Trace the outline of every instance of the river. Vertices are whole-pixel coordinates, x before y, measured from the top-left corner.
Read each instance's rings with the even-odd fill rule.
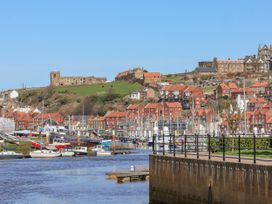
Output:
[[[108,156],[104,157],[77,157],[65,158],[43,159],[28,159],[0,161],[0,204],[30,204],[34,203],[45,204],[74,204],[87,203],[104,204],[108,203],[115,204],[148,204],[148,182],[139,182],[119,184],[114,180],[107,180],[105,174],[106,172],[125,169],[129,170],[131,164],[137,168],[148,167],[148,151],[140,151],[136,154]]]

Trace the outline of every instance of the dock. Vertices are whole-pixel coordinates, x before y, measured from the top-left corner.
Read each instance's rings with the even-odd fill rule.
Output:
[[[144,181],[149,180],[149,171],[147,170],[141,170],[137,171],[128,171],[110,172],[106,173],[108,179],[115,180],[117,181],[117,183],[133,182],[138,181]]]
[[[112,155],[120,155],[131,154],[135,154],[135,152],[127,151],[112,151]]]

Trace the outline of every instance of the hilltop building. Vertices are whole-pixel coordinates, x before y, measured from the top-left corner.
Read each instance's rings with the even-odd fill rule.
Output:
[[[135,81],[133,80],[139,81],[143,80],[144,73],[144,69],[140,67],[139,68],[135,68],[121,72],[116,75],[115,80],[130,80]]]
[[[212,74],[216,73],[218,75],[233,74],[242,73],[255,74],[265,73],[272,69],[272,46],[271,44],[269,48],[266,44],[262,48],[259,44],[258,53],[259,54],[255,55],[245,56],[244,58],[236,60],[219,60],[215,57],[213,61],[201,61],[198,63],[198,67],[195,69],[195,73],[203,75],[204,74]]]
[[[63,77],[61,76],[59,71],[52,71],[50,74],[50,85],[53,86],[71,86],[80,85],[84,85],[99,84],[104,83],[108,80],[104,77],[97,77],[91,76],[83,77],[85,76],[80,77],[76,76],[72,76],[66,77],[68,76]]]

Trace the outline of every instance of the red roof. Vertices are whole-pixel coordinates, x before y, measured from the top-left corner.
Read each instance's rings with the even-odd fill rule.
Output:
[[[238,89],[238,87],[235,83],[231,82],[228,84],[228,87],[231,89]]]
[[[107,118],[119,118],[126,117],[126,112],[110,111],[112,112],[108,112],[105,116]]]
[[[268,118],[267,116],[266,123],[272,123],[272,116],[269,116]]]
[[[33,122],[33,118],[30,114],[22,112],[16,112],[15,117],[14,117],[16,121],[27,122]]]
[[[266,103],[268,101],[266,99],[262,98],[251,98],[248,103],[262,104]]]
[[[218,86],[220,87],[224,90],[229,90],[230,89],[229,86],[224,83],[222,83]]]
[[[232,91],[232,93],[241,93],[245,92],[248,93],[252,93],[253,91],[249,88],[244,88],[246,89],[240,88],[237,89]]]
[[[45,119],[43,120],[49,119],[53,120],[58,123],[62,123],[64,122],[64,118],[63,117],[60,113],[56,112],[54,113],[42,113],[36,116],[38,117],[35,118],[40,119]]]
[[[118,79],[124,76],[128,75],[129,71],[127,70],[122,72],[121,72],[117,74],[115,78]]]
[[[264,87],[268,86],[269,83],[267,82],[257,82],[250,86],[250,88],[252,88]]]
[[[212,112],[212,109],[208,108],[202,108],[198,109],[194,112],[196,112],[196,115],[201,116],[206,116],[204,115],[208,114]]]
[[[182,107],[180,103],[176,102],[167,102],[165,103],[167,107],[168,106],[170,108],[181,108]]]
[[[248,121],[249,120],[253,114],[253,112],[251,112],[247,111],[246,113],[246,117]]]
[[[144,78],[160,78],[161,76],[160,72],[144,72]]]
[[[165,91],[184,91],[187,87],[188,86],[176,85],[167,85],[163,87],[162,90]]]
[[[147,108],[151,109],[154,109],[159,108],[159,104],[157,103],[148,103],[145,107],[145,109],[149,109]]]

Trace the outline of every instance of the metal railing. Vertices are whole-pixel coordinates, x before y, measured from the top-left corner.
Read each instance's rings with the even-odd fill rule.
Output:
[[[152,144],[153,154],[171,155],[174,156],[181,155],[185,157],[193,157],[197,159],[202,158],[211,160],[213,158],[221,158],[223,162],[227,159],[237,159],[237,162],[241,162],[243,160],[252,160],[255,165],[257,160],[268,162],[272,162],[272,135],[264,134],[233,134],[228,136],[224,134],[218,136],[207,134],[203,135],[197,134],[176,135],[172,135],[153,135]]]

